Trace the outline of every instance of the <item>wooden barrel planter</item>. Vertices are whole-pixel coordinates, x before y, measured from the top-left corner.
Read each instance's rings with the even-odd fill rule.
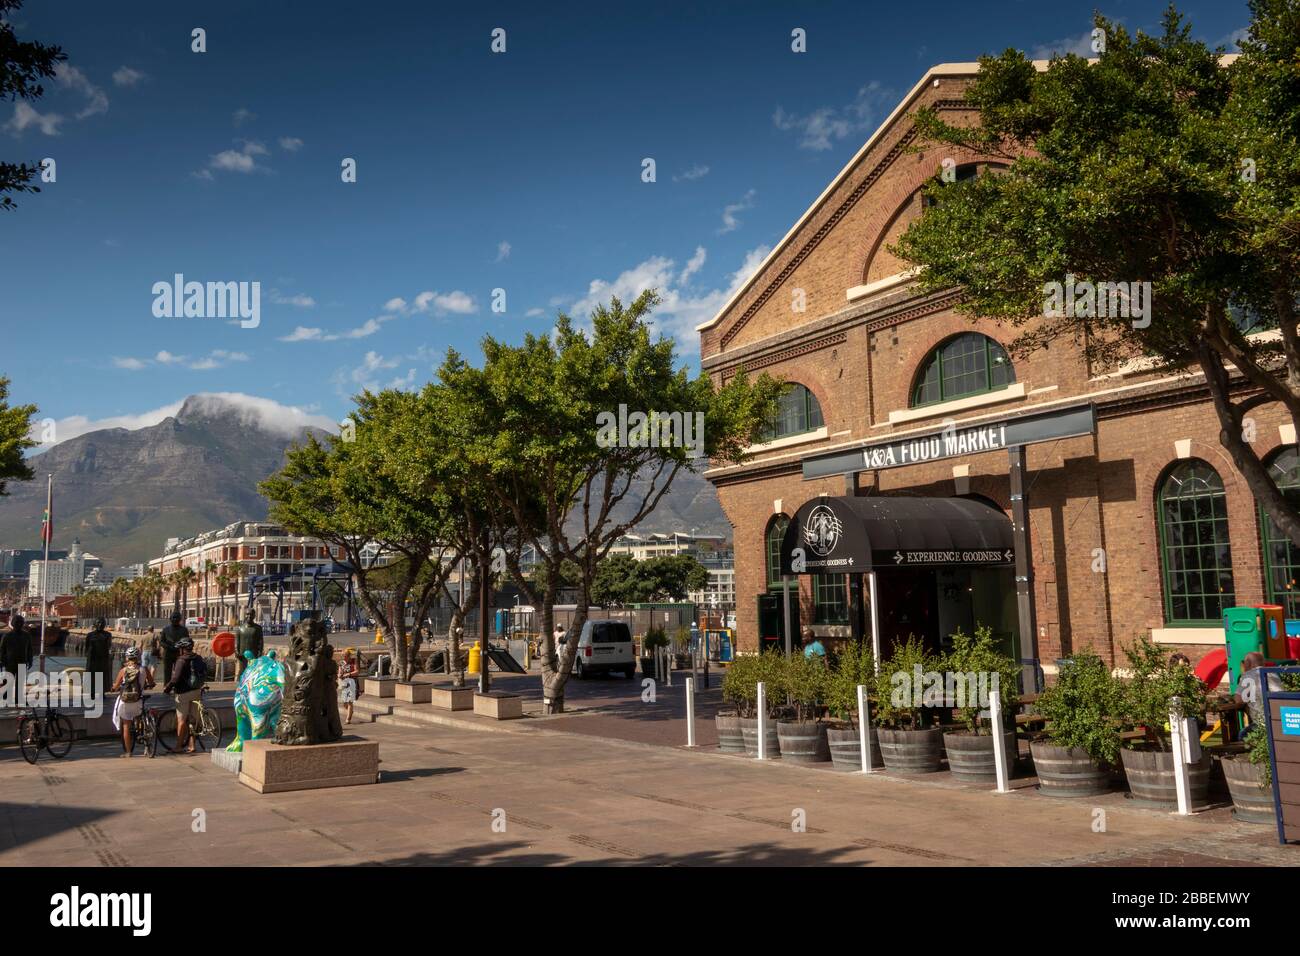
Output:
[[[1244,756],[1220,760],[1233,802],[1235,819],[1252,823],[1275,824],[1276,819],[1272,788],[1265,783],[1262,769],[1253,764]]]
[[[910,730],[879,728],[877,732],[884,768],[891,772],[909,774],[933,773],[940,771],[943,757],[943,729],[937,728]]]
[[[715,719],[719,742],[719,748],[721,752],[741,753],[745,751],[745,746],[740,724],[741,718],[735,715],[717,715]]]
[[[988,783],[996,781],[996,766],[994,750],[995,738],[991,735],[977,735],[964,730],[944,733],[943,738],[950,771],[955,779],[962,782],[977,783]],[[1013,775],[1018,751],[1015,732],[1004,733],[1007,758],[1007,772],[1009,777]]]
[[[1110,791],[1112,772],[1108,766],[1093,759],[1082,748],[1063,748],[1042,740],[1031,741],[1030,749],[1039,783],[1039,791],[1045,795],[1059,797],[1085,797],[1103,794]]]
[[[836,729],[832,728],[827,731],[828,746],[834,770],[844,772],[860,772],[862,768],[859,733],[857,729]],[[872,768],[880,768],[884,766],[881,754],[877,731],[874,727],[869,730],[872,764]]]
[[[819,722],[777,721],[776,726],[782,760],[798,763],[808,763],[825,762],[831,760],[827,736],[827,725]]]
[[[1124,749],[1121,753],[1123,767],[1130,791],[1135,799],[1166,808],[1177,808],[1177,797],[1173,753],[1164,751]],[[1203,806],[1208,802],[1208,793],[1211,759],[1209,753],[1204,753],[1199,763],[1189,767],[1189,794],[1190,804],[1193,808]]]
[[[758,757],[758,718],[738,718],[742,735],[744,751],[751,757]],[[776,725],[776,721],[769,719],[766,723],[766,759],[779,759],[781,755]]]

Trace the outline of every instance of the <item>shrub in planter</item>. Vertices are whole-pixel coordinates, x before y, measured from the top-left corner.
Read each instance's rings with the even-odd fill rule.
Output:
[[[1173,662],[1166,650],[1145,637],[1141,637],[1126,650],[1131,678],[1122,686],[1121,699],[1125,725],[1143,732],[1143,738],[1121,750],[1121,759],[1130,790],[1135,798],[1163,806],[1176,806],[1176,788],[1169,716],[1173,698],[1179,698],[1184,717],[1203,717],[1205,710],[1205,689],[1187,662]],[[1201,761],[1189,768],[1191,806],[1204,805],[1207,800],[1211,760],[1208,753],[1203,753]]]
[[[874,680],[876,716],[879,725],[877,734],[885,770],[902,773],[930,773],[940,771],[943,755],[941,728],[930,726],[932,713],[925,708],[922,687],[916,685],[916,675],[937,670],[938,659],[925,651],[922,641],[910,635],[904,643],[895,643],[891,655],[882,665]]]
[[[829,671],[824,700],[830,715],[835,722],[827,728],[827,737],[833,766],[836,771],[852,772],[861,771],[862,767],[857,692],[858,685],[864,685],[870,694],[875,677],[874,657],[870,645],[864,641],[857,647],[849,646],[835,660]],[[876,727],[871,727],[869,731],[872,767],[883,767]]]
[[[738,657],[728,668],[722,684],[723,699],[736,707],[739,713],[738,722],[742,737],[744,752],[756,757],[758,750],[757,686],[761,681],[767,685],[767,707],[766,748],[767,756],[774,759],[781,756],[774,717],[779,704],[774,704],[773,684],[779,685],[778,673],[781,663],[780,656],[770,653]],[[720,735],[723,728],[719,725]]]
[[[1030,747],[1041,792],[1050,796],[1073,797],[1091,796],[1109,791],[1113,771],[1119,762],[1122,689],[1106,662],[1095,654],[1080,652],[1062,663],[1055,684],[1045,690],[1038,700],[1038,710],[1047,720],[1047,740],[1032,741]]]
[[[1222,758],[1222,764],[1227,784],[1233,801],[1236,819],[1247,822],[1271,824],[1277,822],[1271,786],[1271,766],[1269,760],[1268,736],[1263,725],[1253,724],[1243,738],[1248,747],[1246,753]]]
[[[824,659],[819,655],[807,656],[797,653],[781,660],[779,688],[784,694],[788,706],[794,708],[793,720],[781,720],[776,723],[782,759],[802,763],[822,762],[830,760],[827,725],[818,719],[829,676]]]
[[[651,677],[655,676],[655,652],[659,648],[668,646],[669,640],[662,628],[651,627],[646,631],[641,643],[641,653],[640,662],[643,675]]]
[[[973,637],[958,629],[951,637],[951,649],[942,659],[945,684],[945,706],[952,705],[967,728],[963,731],[949,731],[943,735],[950,770],[954,777],[964,782],[985,783],[996,780],[996,766],[991,721],[979,715],[993,707],[999,707],[1003,716],[1003,742],[1007,756],[1009,774],[1017,757],[1017,747],[1014,720],[1011,715],[1017,696],[1018,662],[998,649],[991,630],[986,626],[977,626]]]
[[[674,660],[677,669],[685,669],[691,667],[690,627],[679,627],[674,634],[671,641]]]

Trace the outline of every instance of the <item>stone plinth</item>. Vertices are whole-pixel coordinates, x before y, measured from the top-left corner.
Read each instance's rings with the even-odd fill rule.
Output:
[[[470,710],[474,708],[474,698],[476,693],[472,685],[458,688],[448,687],[433,687],[432,688],[431,704],[436,708],[453,711]]]
[[[491,717],[499,720],[521,718],[523,714],[523,702],[520,696],[497,691],[492,691],[486,694],[475,693],[473,701],[474,714]]]
[[[363,691],[365,695],[383,698],[395,697],[395,689],[398,682],[395,678],[365,677],[363,684]]]
[[[239,781],[260,793],[268,793],[349,786],[376,783],[378,778],[378,743],[353,737],[330,743],[295,746],[278,745],[266,740],[254,740],[245,743]]]
[[[420,682],[397,682],[395,692],[395,696],[398,701],[410,703],[429,703],[431,700],[432,684]]]

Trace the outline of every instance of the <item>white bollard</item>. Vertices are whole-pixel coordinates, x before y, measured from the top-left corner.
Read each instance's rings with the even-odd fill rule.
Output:
[[[995,763],[996,783],[996,793],[1010,793],[1008,768],[1009,764],[1009,756],[1006,752],[1003,725],[1003,714],[1001,708],[1000,694],[996,692],[990,696],[989,704],[994,740],[993,744]]]
[[[866,697],[866,689],[864,685],[857,685],[857,699],[859,718],[861,773],[873,773],[873,757],[870,742],[870,735],[869,712]]]
[[[758,732],[758,760],[766,760],[766,688],[764,682],[758,682],[757,688]]]
[[[696,747],[695,736],[694,690],[694,681],[690,678],[686,678],[686,708],[687,730],[687,747],[692,748]]]
[[[666,677],[666,686],[672,687],[672,673],[674,660],[669,648],[664,648],[664,662]]]
[[[1170,725],[1177,799],[1179,815],[1192,815],[1190,801],[1190,778],[1188,765],[1191,757],[1191,750],[1187,736],[1187,726],[1182,714],[1181,700],[1176,697],[1171,699]]]

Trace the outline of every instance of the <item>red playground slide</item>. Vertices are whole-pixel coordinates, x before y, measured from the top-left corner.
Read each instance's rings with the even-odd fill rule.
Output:
[[[1194,672],[1209,691],[1216,688],[1228,670],[1226,648],[1216,648],[1205,655],[1196,666]]]

